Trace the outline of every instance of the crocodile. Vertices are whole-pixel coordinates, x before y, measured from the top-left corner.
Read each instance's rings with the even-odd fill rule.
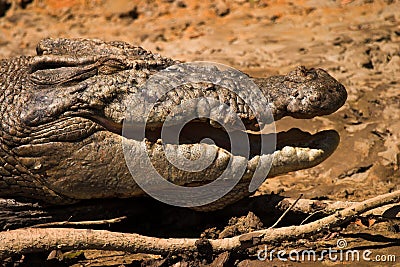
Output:
[[[122,141],[128,139],[122,132],[130,97],[139,93],[143,85],[153,75],[180,62],[120,41],[107,42],[95,39],[82,39],[48,38],[38,42],[35,56],[23,56],[0,60],[1,93],[0,98],[1,115],[0,134],[0,197],[36,201],[49,205],[65,205],[87,199],[112,198],[128,198],[146,195],[127,167],[123,152]],[[155,168],[169,181],[182,186],[196,186],[213,182],[230,159],[242,156],[231,154],[227,130],[213,120],[200,118],[187,123],[180,134],[182,142],[175,147],[190,154],[211,146],[218,150],[214,160],[205,170],[197,172],[186,172],[171,165],[163,154],[160,127],[175,105],[198,94],[214,98],[234,108],[246,127],[252,150],[248,156],[246,171],[237,186],[223,198],[206,206],[212,209],[220,208],[251,194],[247,188],[258,160],[260,128],[250,108],[237,94],[229,92],[220,86],[204,83],[184,85],[159,100],[155,111],[150,115],[145,137],[141,140],[132,140],[134,146],[145,145]],[[302,119],[308,119],[333,113],[345,103],[347,96],[345,87],[323,70],[300,66],[287,74],[261,78],[249,77],[269,100],[264,107],[270,109],[275,121],[287,116]],[[277,133],[277,142],[270,171],[264,176],[272,177],[286,173],[315,166],[322,162],[334,152],[339,142],[339,134],[332,129],[310,134],[295,128],[285,132]],[[217,140],[214,144],[199,143],[205,137]],[[139,104],[134,112],[141,113]],[[156,91],[157,87],[146,89]]]

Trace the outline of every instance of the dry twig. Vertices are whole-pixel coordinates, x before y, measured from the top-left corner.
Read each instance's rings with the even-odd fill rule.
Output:
[[[31,226],[33,228],[42,228],[52,226],[71,226],[90,225],[96,225],[111,224],[120,222],[127,218],[126,216],[122,216],[117,218],[101,220],[89,221],[82,221],[74,222],[68,221],[58,222],[54,222],[38,224]]]
[[[273,225],[268,228],[269,229],[275,228],[279,223],[285,216],[297,203],[303,195],[304,194],[300,194],[300,196],[292,203],[290,207],[285,210],[284,212]]]

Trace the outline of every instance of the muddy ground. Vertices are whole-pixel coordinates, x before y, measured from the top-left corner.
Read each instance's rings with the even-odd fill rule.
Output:
[[[400,2],[395,0],[320,1],[314,0],[291,1],[287,0],[264,1],[250,0],[215,1],[205,0],[139,0],[135,1],[111,0],[88,1],[84,0],[38,0],[33,2],[18,0],[9,5],[4,0],[0,0],[0,58],[33,54],[37,42],[44,37],[79,37],[126,41],[157,53],[184,61],[203,60],[224,63],[254,76],[266,76],[285,73],[300,65],[323,68],[345,85],[349,94],[346,104],[335,114],[307,121],[284,119],[276,124],[279,131],[296,127],[312,132],[327,129],[334,129],[340,133],[341,142],[336,152],[327,160],[316,167],[267,180],[257,192],[257,196],[273,193],[296,198],[302,192],[305,198],[358,201],[400,189],[400,20]],[[395,254],[400,265],[399,220],[380,222],[368,227],[352,223],[337,231],[339,236],[352,238],[364,248],[369,248],[376,254]],[[86,251],[72,262],[56,262],[60,264],[79,266],[138,266],[152,263],[156,266],[189,266],[200,262],[185,257],[169,258],[164,262],[155,258],[149,261],[149,256],[124,253]],[[242,255],[225,262],[226,266],[233,264],[241,266],[267,266],[271,262],[260,262],[250,256]],[[34,257],[26,257],[22,266],[44,266],[47,254]],[[180,236],[198,234],[214,226],[209,222],[197,225],[196,231],[180,229]],[[275,259],[274,263],[279,266],[298,266],[300,262],[281,262]],[[222,218],[214,227],[221,230],[227,225],[229,218]],[[257,226],[267,215],[256,213],[259,218],[250,219]],[[313,265],[355,264],[325,261]],[[305,245],[290,243],[286,247],[299,249]],[[246,216],[251,207],[246,209],[242,207],[242,211],[237,214]],[[379,266],[393,266],[397,263],[375,263]],[[167,235],[161,229],[160,236]],[[366,266],[370,263],[360,262]]]

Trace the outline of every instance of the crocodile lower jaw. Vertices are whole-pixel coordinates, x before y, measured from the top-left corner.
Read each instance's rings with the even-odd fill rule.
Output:
[[[280,132],[276,134],[276,149],[266,154],[260,153],[261,133],[247,133],[249,140],[250,150],[248,155],[248,170],[254,170],[257,166],[260,158],[265,157],[272,158],[272,165],[267,177],[272,177],[297,170],[310,168],[317,165],[326,159],[334,152],[338,145],[340,140],[339,134],[334,130],[325,130],[313,134],[294,128],[284,132]],[[179,137],[179,146],[186,146],[195,145],[199,150],[203,147],[205,151],[209,145],[216,146],[226,154],[232,157],[242,157],[245,155],[238,153],[235,154],[231,152],[231,146],[229,136],[230,134],[219,128],[213,127],[208,123],[200,122],[192,122],[185,125],[181,131]],[[161,129],[146,132],[146,141],[151,144],[166,144],[161,137]],[[211,139],[215,144],[201,143],[206,138]],[[267,140],[275,140],[274,136],[269,136]]]

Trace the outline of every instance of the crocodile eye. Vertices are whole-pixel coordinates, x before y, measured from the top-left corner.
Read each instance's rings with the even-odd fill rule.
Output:
[[[126,70],[127,68],[127,66],[120,61],[115,59],[111,59],[105,59],[101,61],[98,67],[98,73],[101,74],[109,75],[119,71]]]

